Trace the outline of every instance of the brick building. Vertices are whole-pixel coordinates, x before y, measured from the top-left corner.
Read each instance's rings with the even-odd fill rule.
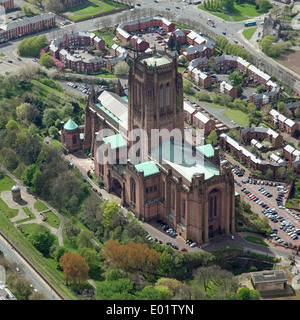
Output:
[[[220,146],[223,150],[227,150],[238,158],[238,161],[247,165],[247,167],[254,170],[258,170],[265,174],[270,167],[275,173],[278,168],[287,166],[286,165],[285,161],[279,158],[275,160],[271,161],[264,160],[257,157],[252,153],[233,139],[228,135],[223,132],[220,136]]]
[[[266,127],[261,126],[259,127],[244,128],[239,130],[240,135],[245,144],[249,144],[252,139],[254,139],[260,142],[261,142],[266,139],[268,139],[271,143],[273,148],[277,149],[282,147],[283,141],[283,136],[275,131],[271,129]]]
[[[122,204],[126,206],[135,213],[137,217],[146,221],[159,218],[166,222],[184,239],[191,239],[199,244],[207,242],[216,236],[222,234],[228,235],[235,232],[234,199],[234,182],[231,170],[219,165],[218,150],[209,145],[204,148],[196,148],[195,155],[202,161],[190,162],[193,151],[186,145],[183,162],[173,161],[183,158],[182,138],[161,136],[160,139],[153,139],[157,129],[171,131],[177,128],[183,135],[184,129],[184,121],[182,75],[177,71],[177,59],[162,51],[151,54],[142,54],[135,56],[128,80],[128,99],[106,91],[100,94],[91,94],[86,103],[83,150],[90,150],[95,160],[95,174],[103,180],[109,192],[117,194],[121,199]],[[128,138],[134,128],[146,130],[148,135],[141,145],[138,156],[136,150],[132,151],[133,140]],[[105,133],[99,129],[111,129],[111,134]],[[110,161],[114,155],[116,159],[115,163]],[[106,157],[109,161],[104,164],[103,160]],[[151,148],[151,154],[147,145],[146,141]]]
[[[236,99],[237,97],[237,89],[238,88],[234,87],[225,81],[222,81],[219,86],[219,89],[221,93],[229,95],[232,99]]]
[[[23,18],[22,21],[16,21],[2,26],[2,29],[0,29],[0,44],[14,39],[23,37],[26,35],[31,34],[45,30],[51,28],[55,26],[55,16],[50,13],[46,13],[39,15],[28,18]]]
[[[269,113],[269,121],[274,125],[280,130],[292,136],[294,136],[295,132],[295,130],[299,130],[299,124],[281,114],[277,111],[275,109],[271,109]]]
[[[162,17],[150,17],[132,21],[123,23],[118,26],[116,30],[116,35],[119,40],[123,43],[124,43],[128,42],[131,38],[133,34],[131,33],[136,33],[141,30],[154,27],[160,27],[167,32],[172,32],[175,28],[175,24]]]
[[[72,33],[66,34],[62,37],[56,39],[51,42],[49,48],[50,54],[55,58],[59,60],[69,68],[78,71],[86,73],[90,73],[95,72],[101,70],[101,68],[106,67],[107,63],[102,57],[98,57],[89,55],[86,56],[84,53],[78,54],[74,54],[73,51],[78,47],[82,48],[86,48],[90,46],[94,47],[98,50],[105,50],[105,43],[104,39],[99,37],[92,33],[86,32],[74,32]]]
[[[4,7],[5,10],[8,11],[13,9],[14,7],[14,0],[0,0],[0,6]]]

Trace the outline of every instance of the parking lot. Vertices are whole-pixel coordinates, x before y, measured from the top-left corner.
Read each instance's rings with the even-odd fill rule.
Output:
[[[272,230],[270,235],[275,243],[290,247],[300,244],[299,238],[300,234],[300,221],[299,223],[300,216],[294,212],[285,207],[286,198],[289,190],[289,186],[279,182],[255,179],[251,179],[250,177],[243,175],[238,176],[239,168],[235,167],[234,175],[236,190],[240,195],[241,199],[248,203],[250,203],[252,211],[258,214],[261,219],[263,219],[265,215],[269,220],[269,224]]]

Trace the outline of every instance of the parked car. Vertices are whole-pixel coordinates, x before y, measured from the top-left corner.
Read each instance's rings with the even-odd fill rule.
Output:
[[[181,248],[180,251],[185,252],[187,252],[187,249],[185,248]]]
[[[190,247],[194,247],[198,245],[197,244],[196,242],[192,242],[194,243],[190,244]]]

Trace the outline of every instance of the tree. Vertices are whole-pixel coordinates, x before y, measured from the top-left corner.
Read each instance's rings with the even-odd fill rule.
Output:
[[[149,285],[144,288],[139,292],[136,293],[137,298],[140,300],[162,300],[162,296],[161,293],[155,286]]]
[[[91,248],[83,248],[80,250],[80,254],[85,260],[89,266],[90,270],[93,271],[97,270],[97,269],[100,265],[100,256],[98,252],[95,249]]]
[[[49,109],[45,109],[43,117],[43,121],[42,119],[44,125],[49,128],[54,125],[55,125],[55,121],[56,121],[58,117],[58,113],[56,109],[52,108],[47,108]]]
[[[294,114],[296,118],[300,118],[300,108],[298,107],[297,107],[294,112]]]
[[[168,40],[167,45],[171,50],[173,50],[175,46],[175,40],[173,36],[171,35]]]
[[[276,107],[277,105],[277,111],[280,113],[282,113],[285,107],[285,103],[282,101],[278,101]]]
[[[51,126],[48,131],[49,135],[55,137],[57,137],[59,132],[57,128],[55,126]]]
[[[54,242],[55,238],[55,237],[50,231],[48,228],[43,227],[43,228],[41,231],[34,233],[33,234],[29,236],[29,239],[36,248],[38,250],[45,255],[49,255],[49,251]]]
[[[114,66],[113,71],[114,69],[114,74],[118,76],[123,76],[128,74],[130,68],[128,64],[124,61],[120,61]]]
[[[266,91],[266,89],[264,85],[260,85],[256,88],[256,92],[259,93],[267,92]]]
[[[286,178],[287,176],[287,171],[285,167],[279,167],[276,172],[278,177],[281,179]]]
[[[240,72],[236,71],[234,72],[232,72],[228,77],[228,79],[234,82],[234,85],[240,85],[242,83],[243,79],[242,74]]]
[[[55,63],[52,57],[46,53],[43,53],[40,58],[40,65],[41,65],[47,68],[48,69],[55,67]]]
[[[95,294],[95,299],[98,300],[134,300],[134,284],[130,279],[126,278],[121,278],[116,280],[110,281],[103,281],[97,284],[97,286]]]
[[[79,284],[80,285],[82,281],[87,280],[89,277],[88,273],[89,271],[89,267],[84,258],[77,254],[68,252],[62,256],[59,261],[62,268],[66,282],[67,286],[71,280],[75,285]]]
[[[259,4],[259,11],[263,13],[264,13],[268,12],[271,7],[272,9],[272,4],[267,0],[261,0]]]
[[[134,272],[141,271],[146,273],[153,274],[157,268],[160,258],[160,253],[153,249],[148,248],[146,244],[138,243],[131,242],[125,245],[121,245],[118,241],[111,239],[106,242],[102,255],[104,259],[113,263],[119,268],[125,271],[130,272]]]
[[[218,143],[218,136],[215,130],[212,130],[210,134],[208,135],[208,139],[213,146],[216,146]]]
[[[270,168],[268,168],[266,172],[267,179],[268,178],[272,178],[274,175],[274,173],[272,169]]]
[[[26,185],[30,187],[31,185],[32,187],[32,182],[33,176],[37,168],[37,165],[35,164],[33,164],[28,167],[27,167],[22,176],[22,182]]]

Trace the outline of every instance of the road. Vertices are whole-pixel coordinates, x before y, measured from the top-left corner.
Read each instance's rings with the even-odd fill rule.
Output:
[[[30,282],[36,290],[43,293],[48,299],[53,300],[61,300],[61,298],[56,295],[56,294],[47,284],[23,258],[8,244],[2,236],[0,236],[0,249],[3,253],[5,258],[10,260],[16,263],[24,275]]]
[[[282,72],[298,78],[300,76],[293,72],[262,53],[259,48],[248,41],[242,36],[241,31],[244,29],[243,22],[226,22],[222,19],[202,10],[198,10],[197,5],[190,5],[178,0],[162,1],[155,3],[151,0],[141,0],[136,2],[142,5],[136,8],[136,12],[128,12],[127,20],[130,21],[135,19],[133,14],[140,12],[143,17],[150,16],[149,12],[154,9],[156,13],[163,14],[166,18],[170,17],[173,20],[184,19],[188,22],[193,21],[199,24],[200,30],[202,26],[217,35],[221,35],[225,29],[227,33],[226,38],[231,42],[238,39],[240,44],[244,46],[254,57],[260,57],[258,68],[266,69],[268,65],[273,66],[275,71],[279,72],[279,77]],[[89,20],[53,29],[41,33],[47,34],[48,40],[61,36],[66,32],[79,31],[92,31],[102,26],[102,17]],[[8,44],[0,46],[0,53],[6,54],[6,57],[1,57],[0,60],[7,65],[7,60],[11,59],[16,67],[23,65],[17,59],[16,49],[22,39],[12,41]],[[114,14],[107,16],[111,19],[110,26],[116,25],[121,22],[120,16],[124,17],[124,12]],[[215,28],[209,27],[206,23],[207,17],[212,19],[217,23]],[[294,89],[300,91],[300,81],[296,79],[293,85]],[[265,15],[255,17],[258,25],[263,21]],[[22,0],[18,0],[19,6],[26,2]],[[56,21],[61,21],[58,16]],[[11,69],[12,66],[5,67]],[[283,4],[277,3],[281,6]]]

